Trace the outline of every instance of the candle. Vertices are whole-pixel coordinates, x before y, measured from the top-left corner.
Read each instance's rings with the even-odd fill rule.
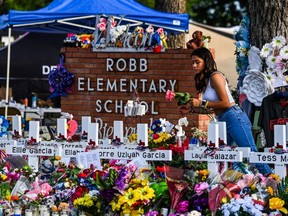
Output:
[[[21,120],[21,116],[17,115],[13,115],[15,116],[12,116],[12,132],[15,136],[15,132],[19,132],[18,133],[21,137],[22,133],[22,130],[21,123],[22,125]]]
[[[88,126],[90,122],[91,124],[91,116],[82,116],[82,122],[81,120],[82,124],[82,134],[87,133],[88,133]]]
[[[58,118],[57,121],[57,136],[63,135],[62,136],[65,138],[67,138],[67,119],[65,118]]]
[[[283,146],[283,149],[286,149],[286,125],[274,125],[274,146],[276,146],[278,144]]]
[[[137,140],[138,144],[143,143],[144,143],[144,146],[148,146],[148,124],[137,124]]]
[[[113,124],[114,132],[113,139],[116,139],[116,137],[121,140],[119,141],[122,142],[123,142],[123,121],[114,121],[114,126]]]
[[[30,141],[32,139],[37,141],[35,142],[39,142],[40,141],[39,132],[40,131],[39,126],[39,121],[29,121],[29,137]]]
[[[208,146],[210,143],[214,143],[217,148],[219,147],[219,124],[211,123],[208,126]]]
[[[89,123],[88,126],[88,142],[93,141],[91,142],[95,142],[95,145],[98,146],[98,138],[99,124],[97,123]]]

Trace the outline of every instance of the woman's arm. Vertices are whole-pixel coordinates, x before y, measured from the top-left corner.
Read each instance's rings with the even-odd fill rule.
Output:
[[[210,78],[210,84],[213,89],[215,89],[217,96],[218,94],[219,101],[216,102],[210,101],[209,100],[205,108],[212,108],[216,111],[218,110],[222,110],[226,109],[230,107],[230,103],[228,95],[226,91],[226,81],[223,75],[219,73],[214,73]],[[202,100],[201,100],[197,98],[191,98],[190,100],[192,105],[195,107],[203,107]]]

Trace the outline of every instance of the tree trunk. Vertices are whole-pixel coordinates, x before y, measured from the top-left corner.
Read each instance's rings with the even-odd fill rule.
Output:
[[[261,49],[265,43],[270,43],[273,37],[282,35],[287,38],[288,32],[287,33],[288,28],[287,24],[288,16],[288,0],[273,0],[269,1],[263,0],[248,0],[248,11],[250,19],[250,26],[251,44]]]
[[[172,13],[186,13],[186,0],[155,0],[155,10]],[[180,33],[182,34],[170,35],[169,34],[167,41],[168,47],[173,49],[182,47],[185,48],[185,33]]]

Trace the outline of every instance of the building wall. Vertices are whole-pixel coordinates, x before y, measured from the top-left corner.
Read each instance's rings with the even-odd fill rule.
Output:
[[[61,49],[61,53],[65,54],[65,66],[68,71],[75,74],[75,80],[72,87],[73,93],[69,94],[61,99],[61,107],[63,112],[67,112],[73,115],[76,121],[81,122],[81,116],[91,116],[94,123],[94,118],[101,118],[103,125],[99,126],[103,131],[106,124],[107,128],[113,126],[113,120],[124,120],[124,127],[136,127],[137,123],[146,123],[150,124],[152,120],[163,118],[176,125],[180,117],[176,101],[166,101],[165,96],[167,90],[172,88],[171,83],[175,82],[175,92],[188,92],[195,97],[194,75],[191,71],[191,62],[190,57],[191,51],[186,49],[168,49],[164,52],[160,53],[142,52],[94,52],[90,49],[86,49],[66,47]],[[128,100],[133,99],[133,92],[130,91],[129,84],[130,81],[139,83],[137,90],[139,95],[140,101],[144,101],[148,106],[148,111],[144,116],[130,117],[125,117],[123,108]],[[189,125],[184,129],[187,133],[194,125],[206,131],[209,118],[204,115],[192,114],[190,113],[186,115],[189,121]],[[116,79],[117,89],[113,88],[107,89],[107,82],[110,82],[110,87]],[[136,70],[132,67],[129,72],[129,61],[136,61]],[[124,67],[123,61],[127,62],[127,67]],[[113,66],[107,67],[112,62],[114,62]],[[140,61],[142,61],[141,69],[142,73],[140,70]],[[158,81],[161,80],[161,89]],[[116,66],[118,60],[118,70]],[[166,81],[167,85],[163,85]],[[119,105],[116,108],[115,104]],[[104,106],[105,103],[109,105]],[[110,71],[112,67],[113,71]]]

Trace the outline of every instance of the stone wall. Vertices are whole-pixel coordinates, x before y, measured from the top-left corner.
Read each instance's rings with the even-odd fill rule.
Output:
[[[191,71],[190,49],[169,49],[162,53],[140,52],[94,52],[90,49],[74,48],[67,47],[60,50],[65,56],[65,65],[68,71],[75,74],[75,81],[72,88],[73,92],[66,97],[62,97],[61,102],[62,111],[73,114],[75,120],[81,124],[81,116],[91,116],[94,123],[94,118],[101,118],[103,123],[102,128],[106,125],[108,127],[113,126],[113,120],[124,120],[124,127],[136,127],[136,123],[151,123],[152,119],[164,118],[176,125],[180,117],[176,101],[168,102],[165,98],[166,91],[174,86],[175,91],[188,92],[195,96],[194,75]],[[124,107],[128,100],[133,99],[133,93],[130,89],[138,83],[137,90],[141,101],[146,102],[148,110],[145,116],[131,117],[124,118]],[[208,121],[208,117],[204,115],[192,114],[186,114],[190,124],[183,130],[188,131],[194,124],[201,129],[207,129]]]

